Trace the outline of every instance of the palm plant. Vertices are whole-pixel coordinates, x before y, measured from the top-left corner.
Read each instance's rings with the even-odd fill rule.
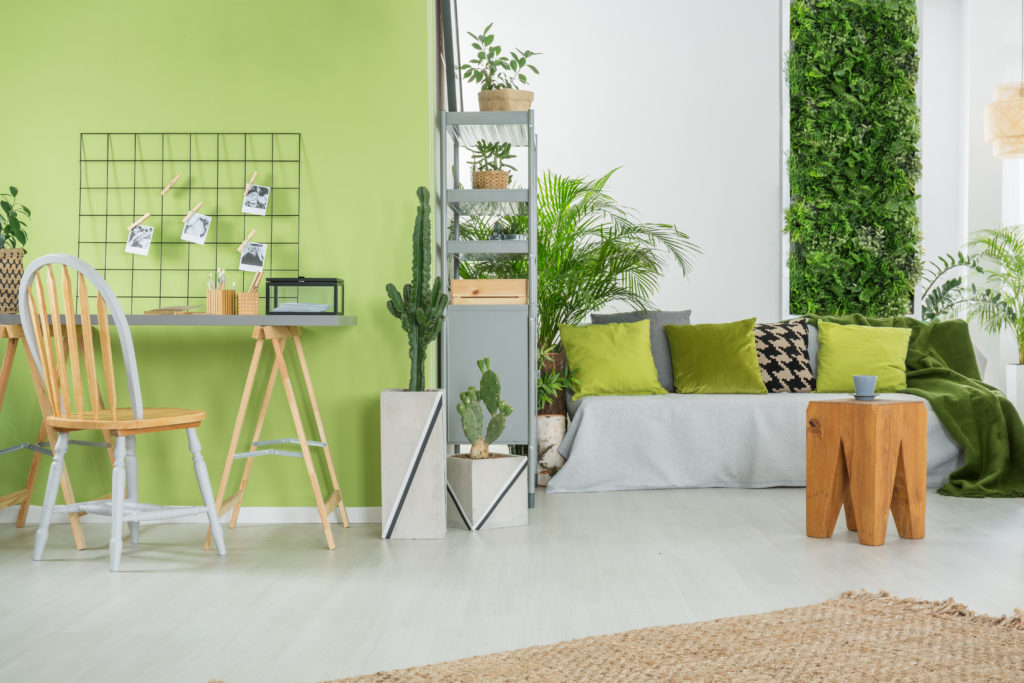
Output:
[[[1024,240],[1019,226],[1003,226],[981,232],[969,242],[980,258],[984,276],[998,296],[979,298],[971,302],[968,319],[977,319],[984,330],[990,333],[998,333],[1005,329],[1013,330],[1017,344],[1019,363],[1024,364]]]
[[[574,178],[546,172],[538,186],[538,304],[539,312],[538,347],[545,350],[557,343],[558,323],[579,324],[592,312],[614,302],[621,302],[638,309],[646,308],[670,262],[674,261],[685,275],[691,268],[690,258],[700,251],[675,225],[640,221],[632,210],[622,206],[604,190],[615,169],[596,179]],[[460,275],[467,278],[526,278],[528,273],[526,261],[498,257],[460,263]],[[482,219],[461,226],[462,236],[472,239],[489,239],[493,228]],[[504,219],[512,233],[527,233],[526,216],[511,216]]]

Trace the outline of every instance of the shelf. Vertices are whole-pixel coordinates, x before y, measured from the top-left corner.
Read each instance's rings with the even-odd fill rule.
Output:
[[[528,112],[449,112],[446,117],[451,135],[459,146],[472,147],[481,141],[507,143],[517,147],[527,147],[529,142]]]
[[[452,254],[527,254],[529,250],[529,240],[448,240],[447,245],[447,253]]]
[[[494,190],[450,189],[447,192],[447,201],[450,207],[462,215],[526,215],[529,195],[526,189]]]

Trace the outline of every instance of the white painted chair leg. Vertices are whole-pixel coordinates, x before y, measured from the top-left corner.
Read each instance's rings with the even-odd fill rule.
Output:
[[[136,439],[135,435],[128,435],[126,438],[126,454],[125,461],[127,481],[127,500],[131,502],[138,502],[138,468],[136,456]],[[130,542],[134,545],[138,544],[139,540],[139,529],[140,523],[137,521],[128,523],[130,538]]]
[[[117,436],[115,440],[114,453],[114,464],[112,476],[112,489],[110,557],[110,567],[112,572],[118,571],[123,547],[123,520],[125,489],[125,476],[126,436]]]
[[[47,541],[52,514],[61,480],[64,466],[64,457],[68,448],[68,433],[60,432],[53,450],[53,459],[49,470],[46,489],[44,495],[41,517],[35,537],[35,542],[33,554],[33,559],[37,561],[41,560]]]
[[[226,552],[222,528],[217,513],[216,500],[214,496],[204,459],[201,453],[201,446],[195,428],[188,428],[186,432],[190,450],[193,455],[193,461],[195,472],[203,500],[207,510],[211,534],[219,556],[224,556]]]

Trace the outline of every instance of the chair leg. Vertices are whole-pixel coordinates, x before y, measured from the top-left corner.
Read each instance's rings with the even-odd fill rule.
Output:
[[[33,559],[37,561],[41,559],[47,542],[53,509],[55,505],[57,494],[60,487],[64,465],[64,457],[67,451],[69,438],[67,432],[60,432],[53,448],[53,459],[49,471],[39,526],[36,533]]]
[[[134,503],[138,503],[138,469],[136,455],[136,439],[135,435],[129,435],[125,437],[126,441],[126,446],[125,465],[127,481],[127,500]],[[130,542],[134,545],[138,544],[139,540],[139,521],[128,522],[130,537]]]
[[[126,437],[118,435],[115,440],[114,453],[115,459],[112,476],[112,489],[110,557],[110,567],[112,572],[118,571],[123,547],[123,521],[125,490],[125,475]]]
[[[219,556],[224,556],[226,552],[221,524],[217,512],[217,507],[205,462],[201,452],[201,446],[195,428],[187,428],[186,432],[190,451],[193,455],[194,469],[204,504],[207,510],[211,534]]]

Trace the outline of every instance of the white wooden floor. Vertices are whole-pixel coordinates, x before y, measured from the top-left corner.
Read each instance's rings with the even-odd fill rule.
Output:
[[[227,531],[229,554],[224,559],[200,550],[205,528],[194,525],[144,525],[140,547],[127,546],[119,575],[107,572],[106,526],[85,525],[91,549],[74,552],[68,525],[53,529],[44,562],[30,560],[34,529],[0,524],[0,681],[206,681],[213,676],[234,683],[262,681],[308,681],[427,663],[595,634],[773,610],[829,599],[848,589],[865,588],[930,599],[955,598],[980,611],[999,615],[1024,604],[1024,500],[966,500],[929,495],[926,539],[902,541],[891,526],[885,547],[861,547],[842,524],[831,541],[805,538],[803,489],[765,490],[685,490],[539,496],[530,526],[472,534],[452,529],[446,541],[380,541],[377,524],[336,530],[337,551],[326,551],[319,525],[253,526]]]

